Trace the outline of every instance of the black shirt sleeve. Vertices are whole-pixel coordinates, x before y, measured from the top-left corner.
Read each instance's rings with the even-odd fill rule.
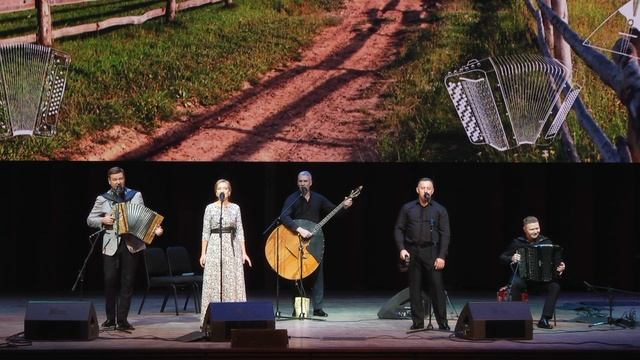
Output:
[[[407,214],[407,207],[405,204],[401,209],[398,215],[394,228],[394,238],[399,251],[405,250],[404,241],[404,234],[406,230]]]
[[[448,253],[448,249],[450,241],[450,226],[448,214],[447,210],[443,207],[440,207],[438,219],[438,229],[440,237],[438,253],[438,258],[445,259]]]
[[[280,220],[289,230],[295,232],[298,226],[293,220],[295,206],[297,205],[293,202],[302,201],[300,196],[298,192],[296,192],[287,197],[284,203],[281,211]]]

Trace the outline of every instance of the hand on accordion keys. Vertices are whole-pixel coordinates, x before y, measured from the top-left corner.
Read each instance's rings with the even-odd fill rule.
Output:
[[[559,276],[564,272],[565,268],[566,267],[564,262],[559,262],[561,263],[557,266],[556,271],[557,271]]]
[[[159,225],[154,229],[154,234],[157,236],[162,236],[163,232],[163,228]]]

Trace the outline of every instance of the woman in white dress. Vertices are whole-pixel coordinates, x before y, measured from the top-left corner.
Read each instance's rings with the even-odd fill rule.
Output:
[[[246,252],[244,235],[240,207],[236,204],[230,202],[231,186],[229,180],[221,179],[215,183],[215,193],[218,200],[206,207],[203,221],[202,246],[200,264],[204,269],[202,293],[202,302],[201,325],[204,319],[209,302],[241,302],[246,301],[246,293],[243,266],[245,262],[251,267],[251,261]],[[222,217],[222,227],[219,226]]]

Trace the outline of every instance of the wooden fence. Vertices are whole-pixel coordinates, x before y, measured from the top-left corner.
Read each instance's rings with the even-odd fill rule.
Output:
[[[0,45],[16,44],[21,43],[32,43],[36,42],[42,45],[51,47],[54,39],[77,35],[85,33],[93,32],[117,26],[141,24],[151,19],[163,16],[169,21],[175,20],[176,12],[209,4],[224,2],[228,6],[234,2],[231,0],[191,0],[180,2],[176,0],[166,0],[165,7],[154,9],[138,16],[130,16],[111,18],[95,23],[84,24],[57,29],[53,29],[52,24],[51,0],[34,0],[37,14],[38,24],[37,33],[5,39],[0,39]]]
[[[0,13],[21,11],[24,10],[34,9],[35,7],[36,0],[3,0],[0,4]],[[70,4],[96,1],[98,0],[49,0],[50,6],[62,5],[66,5]]]
[[[579,122],[597,147],[604,161],[611,162],[640,162],[640,66],[637,60],[625,60],[625,57],[618,57],[616,63],[610,60],[598,51],[584,45],[584,40],[572,29],[561,15],[556,12],[559,8],[566,10],[566,0],[537,0],[537,9],[529,0],[525,0],[527,6],[537,19],[538,44],[544,56],[552,56],[552,51],[548,48],[551,43],[554,49],[562,48],[565,42],[577,56],[581,58],[591,70],[595,72],[604,83],[615,91],[618,97],[627,108],[629,115],[627,137],[617,137],[615,146],[595,121],[580,98],[576,99],[574,106]],[[548,36],[549,31],[554,35]],[[560,50],[566,53],[567,49]],[[557,56],[559,51],[554,51]],[[553,9],[550,5],[556,5]]]

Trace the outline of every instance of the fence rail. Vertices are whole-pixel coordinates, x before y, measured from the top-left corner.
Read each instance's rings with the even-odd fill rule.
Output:
[[[78,25],[55,29],[52,28],[52,17],[50,9],[50,0],[35,0],[38,17],[38,32],[36,33],[10,38],[0,39],[0,45],[4,45],[24,43],[32,43],[37,42],[42,45],[48,46],[52,46],[53,40],[65,37],[78,35],[98,31],[117,26],[132,25],[138,25],[155,18],[165,16],[170,20],[174,18],[176,12],[209,4],[222,3],[231,4],[233,0],[190,0],[177,3],[176,0],[167,0],[165,7],[155,9],[148,11],[142,15],[111,18],[98,22]],[[74,0],[77,2],[88,2],[86,1],[80,1]]]
[[[25,10],[34,9],[36,5],[36,0],[2,0],[2,3],[0,3],[0,13],[4,13],[21,11]],[[49,0],[51,6],[65,5],[79,3],[92,2],[98,0]]]

